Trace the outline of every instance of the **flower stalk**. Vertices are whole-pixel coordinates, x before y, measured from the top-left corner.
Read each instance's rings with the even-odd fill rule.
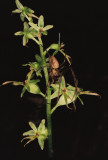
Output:
[[[52,128],[51,113],[51,89],[48,83],[49,81],[49,76],[47,66],[45,67],[43,69],[46,82],[46,92],[47,90],[46,96],[47,94],[46,103],[46,114],[47,122],[48,136],[48,154],[50,158],[53,157],[53,153],[52,138]],[[45,66],[46,64],[44,52],[43,47],[43,43],[41,38],[39,38],[40,46],[40,50],[41,58],[43,59],[44,65]]]
[[[47,100],[46,104],[47,102],[46,109],[47,122],[48,136],[48,151],[49,157],[53,157],[53,151],[52,138],[52,126],[51,113],[51,89],[48,85],[47,94]]]

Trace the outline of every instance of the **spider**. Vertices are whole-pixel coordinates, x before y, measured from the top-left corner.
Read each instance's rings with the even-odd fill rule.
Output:
[[[53,84],[56,80],[59,80],[57,79],[61,76],[60,69],[59,71],[60,67],[58,60],[53,56],[50,56],[49,59],[49,75],[52,81]]]
[[[57,81],[59,82],[59,88],[57,102],[59,99],[60,89],[61,81],[63,73],[64,71],[65,73],[65,71],[64,67],[66,66],[63,66],[65,62],[66,57],[64,60],[62,64],[60,65],[58,61],[55,57],[56,56],[50,56],[49,59],[49,75],[51,79],[51,83],[53,83]],[[75,95],[74,95],[75,97],[78,91],[77,84],[78,86],[77,81],[77,80],[71,65],[72,64],[70,61],[69,66],[69,68],[71,71],[75,85],[76,91],[75,90]],[[76,110],[75,102],[73,103],[74,105],[74,110]],[[70,108],[69,106],[68,108]]]
[[[63,74],[65,73],[66,69],[70,69],[72,73],[73,81],[74,79],[75,87],[76,88],[75,95],[73,96],[77,96],[77,90],[78,92],[77,84],[77,80],[71,65],[72,63],[70,60],[71,57],[66,54],[63,52],[64,57],[65,57],[63,62],[61,63],[63,64],[59,64],[58,60],[55,58],[54,53],[53,55],[49,55],[48,59],[47,57],[47,62],[49,62],[46,66],[42,66],[35,72],[39,72],[37,71],[42,70],[43,67],[47,67],[48,68],[49,76],[49,80],[46,91],[48,88],[48,86],[57,82],[59,83],[59,87],[57,101],[57,103],[59,99],[60,89],[61,83]],[[68,63],[68,67],[65,69],[66,66],[64,64],[66,61],[66,59]],[[75,103],[74,105],[74,110],[76,110]],[[61,50],[60,50],[61,52],[63,51]],[[47,53],[49,54],[48,51]],[[46,97],[46,94],[45,95]]]

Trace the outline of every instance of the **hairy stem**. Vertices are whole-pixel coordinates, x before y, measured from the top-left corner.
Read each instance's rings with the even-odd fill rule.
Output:
[[[50,158],[53,157],[53,153],[52,140],[52,128],[51,113],[51,100],[50,95],[51,97],[51,91],[50,87],[48,83],[49,80],[48,69],[47,69],[46,61],[43,49],[43,44],[41,38],[39,38],[40,46],[40,53],[44,63],[43,65],[46,66],[46,67],[43,68],[45,78],[46,82],[46,86],[47,94],[46,92],[47,97],[46,104],[46,112],[47,122],[48,136],[48,154]]]

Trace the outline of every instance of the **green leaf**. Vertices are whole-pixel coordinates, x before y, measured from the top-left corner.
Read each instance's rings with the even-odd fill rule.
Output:
[[[24,8],[22,4],[21,4],[19,0],[15,0],[17,8],[21,10]]]
[[[21,10],[17,9],[16,9],[11,12],[13,13],[21,13]]]
[[[58,52],[60,49],[60,34],[59,32],[59,36],[58,45],[58,49],[54,51],[53,56],[55,56]]]
[[[37,130],[37,129],[34,123],[33,122],[29,122],[30,127],[31,127],[36,134]]]
[[[35,136],[36,134],[37,133],[33,130],[29,130],[29,131],[23,133],[23,136]]]
[[[44,17],[41,15],[39,18],[38,22],[38,26],[41,28],[45,27],[44,26]]]
[[[54,25],[48,25],[44,27],[43,30],[46,31],[54,27],[52,26]]]
[[[38,62],[41,62],[42,60],[42,58],[37,54],[36,53],[35,58]]]
[[[24,32],[20,31],[17,32],[13,34],[16,36],[19,36],[24,35]]]
[[[38,142],[41,149],[42,151],[44,148],[44,140],[45,140],[44,136],[39,136],[38,138]]]

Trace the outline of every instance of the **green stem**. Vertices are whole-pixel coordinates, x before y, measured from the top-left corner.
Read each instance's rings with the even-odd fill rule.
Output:
[[[52,140],[52,127],[51,114],[51,100],[50,95],[51,97],[51,91],[50,87],[48,87],[47,92],[47,104],[46,111],[47,117],[47,121],[48,135],[48,149],[49,157],[53,157],[53,153]]]
[[[39,38],[40,46],[40,53],[44,63],[43,65],[45,66],[46,64],[46,67],[43,68],[45,78],[46,82],[46,86],[47,94],[46,92],[47,97],[46,102],[46,112],[47,122],[48,136],[48,154],[51,159],[53,157],[53,153],[52,150],[53,152],[52,141],[52,128],[51,113],[51,97],[50,99],[51,95],[51,90],[49,84],[48,85],[49,80],[48,69],[47,69],[46,61],[43,49],[43,44],[41,38]]]

